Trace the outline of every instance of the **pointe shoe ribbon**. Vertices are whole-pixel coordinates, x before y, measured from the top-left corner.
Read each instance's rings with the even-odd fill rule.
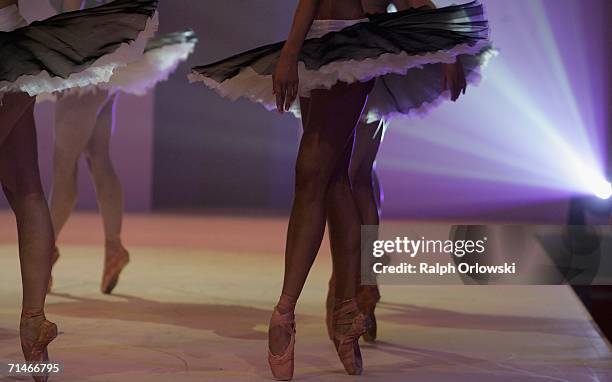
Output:
[[[359,343],[359,339],[366,331],[366,316],[360,313],[355,300],[351,300],[342,304],[334,311],[335,340],[335,344],[338,355],[346,371],[350,375],[359,375],[363,372],[363,367]],[[342,330],[338,330],[338,326],[345,326],[350,324],[350,329],[342,334]]]
[[[361,313],[351,319],[347,319],[339,320],[335,323],[338,325],[351,325],[351,329],[346,333],[341,335],[337,334],[335,336],[337,340],[341,340],[347,342],[358,340],[365,332],[367,327],[366,324],[367,318]]]

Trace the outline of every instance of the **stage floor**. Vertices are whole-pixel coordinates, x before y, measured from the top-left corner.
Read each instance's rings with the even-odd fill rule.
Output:
[[[281,285],[285,223],[283,218],[185,217],[165,215],[129,215],[125,223],[125,243],[131,253],[132,262],[124,273],[114,296],[103,296],[98,292],[103,260],[101,225],[97,216],[92,214],[76,214],[70,222],[60,243],[62,256],[56,267],[54,293],[48,297],[47,316],[60,327],[60,335],[49,349],[53,360],[64,363],[65,372],[51,381],[269,381],[270,377],[266,361],[266,337],[267,321]],[[329,248],[325,245],[313,269],[298,308],[296,359],[296,380],[325,381],[411,381],[434,382],[489,381],[568,381],[575,382],[612,381],[612,351],[570,289],[564,287],[382,287],[383,300],[378,311],[380,343],[362,346],[366,373],[361,377],[346,376],[326,335],[324,323],[324,300],[330,269]],[[0,213],[0,362],[21,361],[18,331],[21,292],[13,217],[7,213]],[[18,379],[0,376],[0,382]]]

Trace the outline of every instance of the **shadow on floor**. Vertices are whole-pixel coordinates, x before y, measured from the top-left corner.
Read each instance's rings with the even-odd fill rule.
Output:
[[[218,336],[237,339],[260,340],[267,340],[267,332],[260,330],[254,330],[256,326],[267,326],[272,311],[236,305],[160,302],[127,295],[113,295],[113,301],[79,297],[68,294],[54,293],[53,295],[71,300],[47,305],[46,310],[47,314],[83,318],[102,319],[106,318],[124,321],[171,325],[193,329],[213,331]],[[305,316],[300,316],[299,321],[304,322],[312,321],[313,317]]]
[[[529,332],[592,338],[599,338],[599,334],[595,331],[591,322],[586,319],[580,320],[553,318],[516,316],[510,315],[498,315],[474,313],[466,313],[406,304],[380,303],[379,307],[391,312],[380,313],[377,318],[382,321],[388,321],[403,325],[416,325],[420,326],[469,330],[487,330],[505,332]]]
[[[12,329],[0,328],[0,341],[7,340],[11,340],[19,337],[19,331],[16,329]],[[15,327],[19,327],[19,322],[15,322]]]

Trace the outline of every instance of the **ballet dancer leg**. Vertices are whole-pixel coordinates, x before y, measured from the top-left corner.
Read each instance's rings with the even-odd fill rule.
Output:
[[[85,150],[96,126],[96,121],[98,112],[108,97],[108,93],[99,91],[82,95],[72,94],[66,94],[59,97],[56,106],[53,169],[53,185],[50,200],[50,210],[56,237],[58,238],[74,207],[78,194],[77,184],[78,162]],[[52,259],[54,264],[60,254],[56,247]]]
[[[368,124],[361,122],[356,131],[355,147],[351,162],[349,174],[351,181],[353,194],[357,204],[363,225],[379,225],[382,190],[378,181],[375,164],[383,134],[379,122]]]
[[[361,121],[356,129],[354,148],[350,163],[349,174],[352,196],[357,206],[361,225],[379,226],[379,221],[382,191],[376,175],[375,163],[383,133],[379,123],[367,124]],[[380,298],[378,287],[374,285],[361,285],[357,279],[357,299],[360,310],[367,316],[368,329],[364,337],[365,342],[373,342],[376,338],[377,327],[374,312],[375,307]],[[326,323],[329,337],[333,340],[334,336],[332,321],[336,287],[335,268],[330,279],[326,305]],[[334,250],[332,244],[332,255]]]
[[[4,192],[16,217],[22,279],[23,297],[20,330],[21,343],[24,356],[27,361],[44,362],[48,360],[47,346],[57,335],[57,326],[46,320],[44,313],[45,300],[51,265],[50,264],[54,238],[52,225],[39,174],[35,125],[33,111],[35,99],[24,94],[6,94],[0,109],[0,178]],[[34,376],[34,381],[46,381],[48,376]]]
[[[121,234],[123,214],[123,189],[110,157],[110,141],[113,129],[115,110],[118,98],[118,94],[110,96],[99,111],[94,130],[85,149],[85,153],[89,170],[95,185],[97,201],[102,216],[105,236],[105,258],[103,275],[101,285],[101,291],[106,294],[110,294],[118,282],[120,273],[129,261],[129,255],[123,246],[121,240]]]
[[[327,196],[327,217],[333,263],[334,274],[343,277],[336,277],[333,305],[328,302],[331,308],[329,320],[331,336],[349,374],[361,374],[362,364],[358,341],[359,337],[366,332],[366,317],[360,312],[357,302],[354,298],[359,290],[361,257],[360,258],[361,217],[352,190],[349,174],[349,167],[352,162],[353,144],[347,147],[343,160],[338,167],[330,185]]]
[[[307,117],[303,119],[304,130],[296,164],[296,180],[293,206],[289,223],[285,255],[285,271],[282,294],[274,311],[269,332],[269,346],[272,371],[277,379],[290,379],[293,371],[293,352],[294,330],[293,311],[320,246],[324,232],[326,220],[326,197],[329,186],[337,167],[344,157],[348,145],[352,144],[353,134],[372,84],[368,83],[345,84],[339,83],[330,89],[313,91],[309,102],[304,99],[300,101],[309,103]],[[354,285],[344,292],[347,299],[354,299]],[[342,285],[348,285],[347,278],[353,276],[343,272],[337,277],[343,279]],[[359,241],[358,235],[355,240]]]
[[[374,123],[368,124],[362,123],[358,128],[356,134],[356,142],[350,169],[350,176],[353,195],[357,204],[363,225],[374,226],[378,227],[380,223],[380,214],[382,203],[382,188],[377,175],[375,164],[383,134],[381,123]],[[375,342],[377,335],[377,324],[375,314],[376,305],[380,299],[379,285],[359,285],[358,287],[357,299],[360,310],[366,315],[368,323],[366,332],[363,337],[366,342]]]

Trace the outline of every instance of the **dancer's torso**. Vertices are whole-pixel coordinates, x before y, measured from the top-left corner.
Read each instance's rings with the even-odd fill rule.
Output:
[[[317,20],[351,20],[365,18],[365,13],[362,7],[361,0],[321,0],[316,17]]]

